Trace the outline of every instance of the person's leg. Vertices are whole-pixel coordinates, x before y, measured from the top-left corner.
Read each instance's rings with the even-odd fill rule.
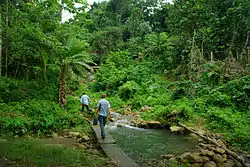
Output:
[[[88,105],[85,105],[88,112],[89,114],[90,112]]]
[[[98,119],[100,123],[100,126],[102,139],[106,138],[105,137],[104,126],[104,118],[103,120],[104,117],[100,115],[99,114]]]
[[[84,105],[82,103],[82,112],[84,112]]]
[[[103,120],[104,124],[103,122],[104,126],[105,127],[107,119],[107,117],[103,117]]]

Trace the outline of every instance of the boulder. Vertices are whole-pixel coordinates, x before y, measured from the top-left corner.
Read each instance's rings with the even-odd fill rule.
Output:
[[[52,138],[58,138],[58,134],[56,133],[52,133],[51,137],[52,135]]]
[[[189,161],[187,162],[196,163],[202,163],[203,161],[202,157],[201,156],[200,157],[198,153],[195,153],[188,155],[186,159]]]
[[[132,126],[136,127],[136,122],[132,121],[131,123],[130,121],[130,126]]]
[[[179,114],[180,112],[176,110],[174,110],[168,114],[167,117],[170,118],[175,116]]]
[[[119,124],[115,125],[118,127],[123,127],[123,125]]]
[[[136,125],[140,128],[146,128],[147,127],[147,123],[143,121],[140,122]]]
[[[218,147],[216,147],[214,151],[218,153],[223,154],[225,153],[225,150]]]
[[[135,116],[135,118],[138,118],[136,119],[140,118],[140,114],[138,113],[136,113]]]
[[[172,126],[171,125],[170,130],[172,133],[181,134],[185,134],[186,129],[182,127],[176,126]]]
[[[226,159],[224,159],[221,155],[217,154],[213,155],[212,159],[217,163],[222,163],[226,161]]]
[[[183,127],[175,126],[171,126],[170,129],[171,132],[176,132],[180,131],[185,130]]]
[[[86,149],[87,147],[84,145],[77,143],[75,143],[74,146],[78,148]]]
[[[174,155],[172,154],[168,154],[164,155],[161,155],[161,158],[164,159],[169,159],[174,157]]]
[[[195,163],[191,165],[189,166],[191,167],[202,167],[202,164],[200,163]]]
[[[235,162],[232,160],[230,159],[226,161],[225,166],[228,167],[234,167],[235,166]]]
[[[191,154],[193,153],[187,152],[184,153],[180,155],[175,157],[176,161],[181,162],[186,162],[187,157]],[[170,159],[172,159],[171,157]]]
[[[223,154],[222,157],[222,158],[227,160],[227,154]]]
[[[204,167],[216,167],[216,163],[214,161],[210,161],[206,163],[205,162]]]
[[[4,158],[6,157],[1,157],[3,158],[0,158],[0,167],[10,166],[8,165],[10,165],[8,159]]]
[[[204,140],[200,138],[199,137],[198,142],[203,143],[204,141]]]
[[[175,157],[173,157],[168,160],[168,161],[170,164],[173,163],[180,161]]]
[[[110,123],[111,122],[115,122],[115,118],[111,117],[113,118],[109,118]]]
[[[200,154],[200,155],[207,156],[213,156],[215,153],[212,151],[207,150],[203,149],[201,149]]]
[[[90,140],[89,136],[85,135],[81,137],[81,140],[84,142],[86,142]]]
[[[206,148],[211,151],[215,151],[215,147],[211,146],[213,145],[208,144],[207,143]]]
[[[68,138],[69,137],[73,137],[74,138],[81,137],[81,136],[80,132],[69,132]]]
[[[206,156],[202,156],[203,163],[209,162],[210,160],[210,158]]]
[[[144,111],[146,110],[145,107],[140,107],[142,108],[139,110]]]
[[[150,128],[160,128],[161,127],[161,123],[158,121],[149,121],[151,122],[147,122],[147,127]]]

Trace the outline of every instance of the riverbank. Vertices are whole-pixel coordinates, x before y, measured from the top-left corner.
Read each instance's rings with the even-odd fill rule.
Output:
[[[111,113],[112,117],[111,121],[108,125],[107,130],[114,138],[118,145],[135,161],[142,166],[163,167],[174,165],[197,167],[233,167],[235,166],[240,167],[249,165],[249,155],[246,153],[240,152],[231,146],[217,134],[207,131],[200,135],[207,137],[201,138],[195,133],[191,133],[185,127],[171,126],[164,126],[156,121],[144,121],[144,125],[145,129],[140,128],[141,124],[136,113],[132,114],[128,113],[125,116],[118,113]],[[202,132],[201,129],[197,134]],[[208,137],[211,140],[207,140]],[[211,142],[212,139],[215,142]]]
[[[0,139],[0,166],[3,167],[21,166],[26,167],[37,167],[35,166],[44,167],[80,167],[84,166],[93,167],[99,166],[108,167],[117,167],[103,152],[100,148],[95,137],[92,133],[85,134],[87,133],[79,131],[77,132],[69,129],[62,130],[64,131],[41,137],[32,137],[27,135],[20,137],[12,137],[2,136]]]

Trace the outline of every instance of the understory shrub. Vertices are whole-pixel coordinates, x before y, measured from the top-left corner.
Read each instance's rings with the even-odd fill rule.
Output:
[[[33,100],[21,102],[19,103],[15,102],[6,104],[1,102],[0,107],[0,124],[1,128],[0,133],[2,134],[23,135],[27,133],[34,134],[44,133],[45,134],[58,131],[64,129],[80,125],[87,127],[87,122],[83,119],[76,113],[70,112],[66,112],[62,109],[61,109],[59,105],[53,102],[44,100],[37,100],[33,99]]]
[[[138,84],[135,82],[133,81],[129,81],[127,82],[120,87],[119,86],[118,93],[121,99],[126,100],[132,98],[140,88]]]
[[[225,86],[225,90],[229,95],[231,97],[232,101],[235,105],[239,111],[250,111],[250,75],[243,77],[242,78],[231,81],[228,82]]]
[[[209,128],[216,132],[222,133],[228,140],[230,142],[234,145],[239,146],[243,149],[248,150],[250,149],[250,125],[249,127],[250,121],[250,113],[248,112],[247,114],[240,112],[235,111],[231,108],[230,107],[224,108],[213,107],[209,107],[207,113],[206,117],[208,122]]]
[[[214,91],[208,94],[203,96],[204,100],[205,98],[208,105],[212,105],[216,106],[221,107],[231,106],[232,105],[230,96],[229,96],[226,94],[219,91]]]
[[[0,77],[0,102],[6,102],[4,103],[13,102],[19,102],[24,101],[30,99],[34,99],[46,100],[57,101],[57,96],[58,90],[57,85],[53,84],[50,85],[45,88],[44,89],[44,85],[37,81],[28,81],[18,80],[10,78],[4,77]]]

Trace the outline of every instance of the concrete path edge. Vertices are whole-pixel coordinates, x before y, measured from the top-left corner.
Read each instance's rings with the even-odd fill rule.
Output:
[[[99,125],[93,125],[91,121],[89,121],[94,132],[95,132],[95,136],[97,139],[98,143],[99,143],[101,148],[108,157],[120,167],[141,167],[137,164],[129,157],[127,155],[116,143],[112,136],[105,131],[106,135],[106,138],[104,139],[101,138],[100,129]]]

